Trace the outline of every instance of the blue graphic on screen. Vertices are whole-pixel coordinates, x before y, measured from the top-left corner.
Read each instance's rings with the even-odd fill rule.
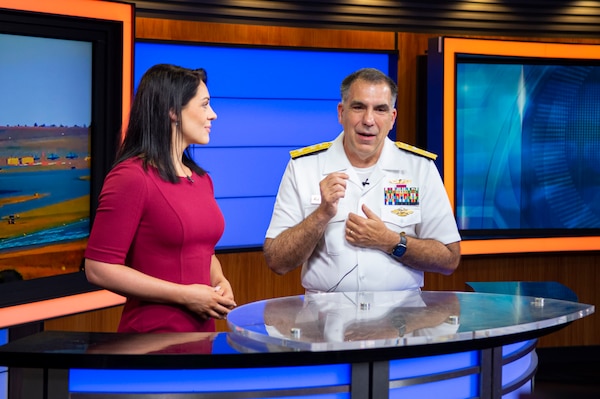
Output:
[[[456,214],[459,227],[467,238],[470,230],[538,230],[537,236],[543,230],[600,229],[600,67],[588,65],[556,65],[459,62],[457,66],[456,115]]]
[[[337,118],[337,105],[340,100],[339,88],[343,77],[362,67],[373,67],[389,74],[390,54],[377,52],[331,51],[271,48],[205,46],[193,44],[138,42],[135,47],[135,73],[134,80],[136,87],[144,72],[154,64],[169,63],[190,68],[206,68],[211,104],[218,116],[212,125],[210,144],[192,147],[193,156],[197,163],[207,170],[213,180],[216,198],[225,218],[225,231],[216,249],[261,247],[271,216],[277,190],[291,150],[334,139],[342,130]]]

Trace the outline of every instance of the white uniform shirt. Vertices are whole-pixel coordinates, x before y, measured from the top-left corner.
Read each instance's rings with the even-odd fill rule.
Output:
[[[323,291],[388,291],[420,288],[423,284],[423,272],[407,267],[380,250],[356,247],[347,242],[345,235],[345,226],[349,211],[365,217],[361,209],[364,203],[383,220],[389,229],[422,239],[434,239],[446,244],[460,241],[460,235],[439,173],[432,160],[399,148],[387,137],[380,158],[368,180],[369,184],[364,186],[346,156],[343,147],[343,132],[334,141],[329,149],[290,160],[287,166],[280,185],[271,221],[266,234],[266,238],[274,238],[283,231],[300,223],[319,206],[320,200],[319,182],[332,172],[343,172],[349,175],[345,195],[339,202],[337,214],[330,220],[323,237],[308,260],[302,267],[302,284],[306,290]],[[394,197],[388,194],[396,190],[406,201],[418,201],[418,206],[394,202]]]

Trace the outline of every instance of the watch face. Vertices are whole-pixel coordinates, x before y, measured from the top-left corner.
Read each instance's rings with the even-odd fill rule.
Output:
[[[401,234],[401,239],[399,245],[398,243],[394,249],[393,248],[392,255],[395,257],[401,257],[406,251],[406,245],[407,241],[405,236]]]
[[[406,246],[402,244],[398,244],[394,249],[392,253],[394,256],[398,257],[402,256],[405,252],[406,250]]]

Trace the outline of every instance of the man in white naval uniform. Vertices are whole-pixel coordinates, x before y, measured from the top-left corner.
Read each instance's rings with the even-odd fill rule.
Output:
[[[436,156],[402,143],[394,143],[387,136],[394,124],[397,112],[394,105],[397,97],[397,86],[389,77],[377,70],[368,68],[355,72],[344,79],[341,86],[342,101],[338,106],[338,117],[344,131],[333,141],[294,151],[282,179],[264,245],[264,253],[268,266],[278,274],[284,274],[302,265],[302,284],[306,290],[323,292],[340,291],[386,291],[422,288],[424,271],[450,275],[460,262],[460,237],[449,201],[438,171],[432,159]]]

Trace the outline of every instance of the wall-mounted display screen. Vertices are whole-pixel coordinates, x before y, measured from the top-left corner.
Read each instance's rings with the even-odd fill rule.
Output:
[[[90,182],[92,91],[92,42],[67,40],[17,35],[0,34],[0,54],[10,54],[11,62],[0,63],[0,133],[0,201],[3,221],[0,226],[0,251],[25,251],[42,246],[62,244],[60,253],[70,257],[73,250],[83,250],[89,233],[90,211]],[[79,271],[81,260],[64,260],[54,267],[38,267],[34,264],[22,263],[20,257],[10,256],[0,260],[3,269],[10,268],[29,278]],[[42,66],[44,73],[39,73]]]
[[[337,118],[337,105],[340,100],[340,85],[343,78],[355,70],[365,67],[377,68],[390,75],[395,81],[397,58],[394,53],[328,50],[313,50],[282,48],[211,46],[197,44],[149,42],[138,41],[135,48],[135,80],[136,86],[145,71],[154,64],[169,63],[190,68],[203,68],[207,70],[211,104],[218,116],[212,127],[210,143],[205,146],[193,146],[193,156],[197,163],[208,171],[214,182],[215,195],[225,218],[225,232],[217,246],[217,250],[227,250],[262,247],[280,181],[291,150],[334,139],[342,130]]]
[[[456,182],[456,209],[459,228],[468,236],[470,232],[480,230],[545,229],[600,229],[600,65],[575,65],[555,63],[536,64],[535,60],[512,63],[508,60],[494,59],[492,64],[466,58],[457,61],[456,154],[456,170],[461,179]]]
[[[52,2],[15,2],[12,9],[7,3],[0,11],[0,140],[0,307],[15,305],[85,292],[98,289],[87,282],[82,271],[83,255],[104,178],[111,166],[121,134],[123,104],[129,105],[131,97],[132,31],[133,9],[131,5],[106,2],[82,1],[79,9],[73,9],[71,2],[57,0]]]
[[[438,94],[433,93],[435,87],[430,86],[431,104],[443,105],[439,124],[432,117],[427,142],[438,142],[443,152],[443,174],[463,240],[463,253],[534,252],[600,249],[600,154],[600,46],[441,38],[433,42],[429,51],[438,52],[430,58],[429,72],[438,77]]]

